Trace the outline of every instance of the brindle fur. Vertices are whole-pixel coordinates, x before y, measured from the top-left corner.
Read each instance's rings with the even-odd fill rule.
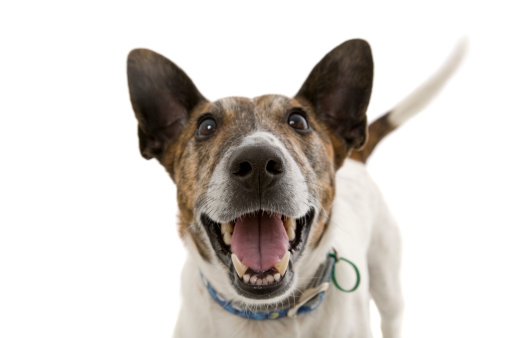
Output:
[[[383,138],[396,129],[396,126],[392,124],[389,120],[389,112],[384,115],[369,125],[368,130],[369,134],[367,143],[365,145],[362,149],[355,149],[351,152],[350,157],[355,160],[365,163],[377,145]]]
[[[309,242],[316,244],[322,235],[335,193],[333,178],[335,169],[333,165],[335,156],[331,141],[309,107],[303,107],[298,100],[278,95],[265,95],[252,100],[245,98],[227,98],[203,105],[193,111],[178,140],[167,149],[161,159],[163,165],[173,178],[178,188],[177,198],[180,211],[180,220],[179,229],[180,235],[190,234],[202,257],[206,260],[207,252],[202,231],[190,226],[196,223],[195,206],[209,188],[209,182],[211,175],[223,153],[230,147],[238,144],[241,140],[241,136],[257,130],[276,132],[280,140],[287,148],[301,169],[305,179],[309,182],[312,196],[319,196],[319,202],[323,209],[314,237]],[[315,133],[301,134],[295,133],[287,123],[287,112],[294,108],[303,108],[308,113],[307,118]],[[217,132],[208,139],[200,141],[194,137],[200,116],[212,116],[217,122]],[[342,162],[347,154],[339,154]],[[180,160],[175,162],[175,158]]]

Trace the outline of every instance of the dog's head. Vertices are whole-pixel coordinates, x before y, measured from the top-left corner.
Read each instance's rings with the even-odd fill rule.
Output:
[[[317,64],[294,98],[277,95],[268,95],[251,99],[232,97],[211,102],[205,99],[187,75],[171,61],[149,50],[133,50],[128,57],[128,80],[132,105],[139,123],[138,130],[141,154],[147,159],[155,158],[165,167],[177,186],[177,196],[180,213],[180,233],[184,240],[192,242],[190,250],[194,253],[201,271],[222,295],[249,304],[272,303],[280,301],[302,288],[330,247],[323,239],[329,232],[328,222],[335,193],[334,174],[352,149],[361,147],[366,139],[366,113],[372,86],[373,64],[369,45],[361,40],[351,40],[335,48]]]

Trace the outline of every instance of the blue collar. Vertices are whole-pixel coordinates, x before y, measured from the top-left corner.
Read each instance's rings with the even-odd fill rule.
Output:
[[[324,298],[325,293],[329,287],[329,283],[334,270],[334,266],[339,259],[334,249],[327,257],[325,262],[320,265],[317,271],[316,276],[304,291],[298,296],[297,301],[288,301],[293,305],[283,308],[279,308],[275,310],[266,312],[255,312],[249,309],[240,307],[240,306],[224,299],[211,285],[201,273],[202,280],[212,298],[222,307],[229,312],[246,319],[264,320],[275,319],[286,317],[295,317],[301,314],[312,312],[320,305]]]

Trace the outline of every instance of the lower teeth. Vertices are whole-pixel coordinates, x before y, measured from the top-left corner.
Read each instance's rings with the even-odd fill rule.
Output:
[[[274,275],[270,274],[265,275],[262,278],[258,275],[251,275],[246,273],[249,268],[247,265],[243,264],[235,254],[231,254],[231,257],[234,268],[238,275],[240,279],[243,279],[244,283],[249,283],[253,285],[267,285],[271,284],[275,282],[279,282],[285,273],[287,269],[290,257],[291,256],[290,251],[287,251],[284,256],[279,262],[274,265],[273,269],[277,271]]]
[[[245,274],[242,278],[244,283],[254,285],[269,285],[274,283],[275,282],[279,282],[282,276],[278,273],[274,275],[268,274],[268,275],[261,278],[259,275],[255,275]]]

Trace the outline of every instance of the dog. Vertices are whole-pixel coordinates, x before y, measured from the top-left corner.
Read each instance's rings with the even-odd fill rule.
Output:
[[[375,301],[381,317],[381,329],[384,337],[401,337],[403,305],[400,280],[400,234],[380,192],[368,175],[365,163],[379,141],[417,112],[435,95],[456,68],[464,53],[464,46],[460,47],[437,74],[390,111],[368,126],[366,113],[373,84],[373,60],[369,44],[361,39],[346,41],[328,53],[313,69],[296,96],[266,95],[254,98],[230,97],[211,102],[205,98],[186,74],[173,62],[150,50],[137,49],[130,52],[127,63],[128,83],[132,106],[138,121],[138,134],[141,155],[147,159],[156,158],[176,183],[179,212],[179,233],[189,253],[182,275],[182,303],[174,337],[372,337],[369,319],[370,298]]]

